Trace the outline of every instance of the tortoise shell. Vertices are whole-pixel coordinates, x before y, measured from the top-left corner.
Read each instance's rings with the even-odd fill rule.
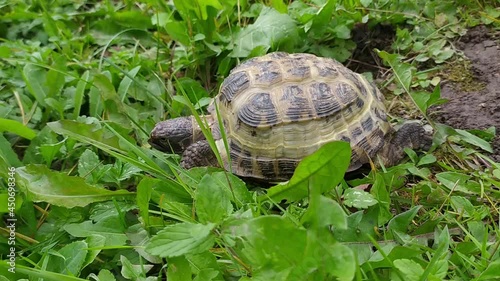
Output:
[[[290,178],[301,159],[311,154],[324,144],[336,140],[349,141],[353,150],[349,170],[355,170],[375,156],[384,144],[384,136],[393,129],[387,121],[383,96],[378,89],[361,75],[353,72],[334,59],[318,57],[310,54],[291,54],[279,52],[251,59],[234,68],[222,84],[218,95],[215,99],[227,138],[230,155],[228,159],[223,140],[217,141],[218,150],[226,161],[225,168],[240,176],[265,179],[285,180]]]

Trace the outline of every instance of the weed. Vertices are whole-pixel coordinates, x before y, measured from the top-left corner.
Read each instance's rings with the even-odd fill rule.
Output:
[[[5,215],[0,230],[0,279],[91,280],[495,280],[500,278],[498,213],[500,194],[500,166],[483,153],[492,151],[490,143],[495,130],[459,130],[434,122],[428,115],[428,107],[445,102],[440,96],[440,78],[433,77],[446,65],[453,66],[444,79],[459,79],[475,90],[479,86],[469,82],[469,66],[449,63],[457,54],[453,40],[475,25],[484,23],[498,28],[500,12],[496,1],[335,1],[331,0],[269,1],[205,0],[144,1],[0,1],[0,178],[0,212]],[[147,144],[149,133],[157,121],[190,114],[202,115],[224,77],[241,61],[273,51],[307,52],[349,63],[356,61],[358,38],[353,38],[353,30],[365,28],[370,32],[375,26],[389,26],[395,33],[381,39],[367,37],[366,42],[375,40],[381,50],[366,49],[380,73],[374,77],[384,77],[388,100],[402,95],[408,102],[400,111],[410,108],[433,127],[435,135],[431,149],[422,155],[407,149],[409,161],[393,167],[383,167],[343,180],[351,156],[348,143],[331,142],[301,162],[291,180],[264,190],[259,183],[252,185],[221,169],[201,166],[187,171],[178,166],[178,155],[159,153]]]

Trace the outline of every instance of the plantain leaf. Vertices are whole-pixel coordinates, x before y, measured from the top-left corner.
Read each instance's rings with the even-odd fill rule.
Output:
[[[293,176],[287,184],[279,184],[273,187],[268,190],[267,196],[260,196],[264,200],[268,197],[275,201],[279,201],[286,199],[291,202],[302,199],[309,194],[309,180],[323,193],[335,187],[342,179],[350,163],[351,149],[349,143],[340,141],[334,141],[324,145],[313,154],[304,158],[297,167]]]
[[[20,190],[25,193],[28,199],[34,202],[47,202],[54,205],[63,206],[67,208],[80,207],[85,206],[91,203],[116,199],[120,197],[128,197],[133,198],[136,194],[124,190],[112,191],[86,184],[84,179],[80,177],[69,176],[63,173],[52,171],[44,165],[27,165],[16,170],[16,181]]]
[[[44,99],[49,96],[48,93],[48,88],[46,84],[47,73],[46,70],[38,66],[31,64],[26,64],[23,69],[23,78],[29,91],[35,98],[39,102],[41,106],[46,107],[47,105]]]
[[[8,131],[9,132],[13,133],[30,140],[34,138],[36,136],[36,132],[29,128],[25,125],[20,122],[13,120],[8,119],[0,118],[0,132]]]
[[[261,54],[265,54],[269,48],[275,48],[281,45],[285,46],[289,46],[294,44],[285,44],[285,40],[287,42],[293,41],[298,39],[297,27],[295,21],[287,14],[282,14],[274,9],[272,8],[264,7],[261,12],[255,23],[244,28],[237,34],[234,40],[235,46],[230,56],[235,57],[248,57],[252,54],[256,55]],[[254,50],[258,50],[257,54],[252,52]]]

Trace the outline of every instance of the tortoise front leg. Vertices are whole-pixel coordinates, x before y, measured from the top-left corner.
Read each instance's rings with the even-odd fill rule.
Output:
[[[212,150],[207,140],[200,140],[187,147],[182,156],[181,162],[181,166],[186,169],[189,169],[193,167],[207,166],[220,167],[217,160],[216,156]]]

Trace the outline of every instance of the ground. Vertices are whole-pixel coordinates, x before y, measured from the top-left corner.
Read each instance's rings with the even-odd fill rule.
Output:
[[[493,126],[500,130],[500,32],[491,30],[481,25],[470,29],[466,34],[456,42],[454,46],[463,53],[464,58],[453,62],[444,67],[444,71],[440,74],[442,78],[441,93],[442,98],[448,99],[449,103],[431,108],[431,118],[438,122],[446,124],[458,129],[485,129]],[[365,26],[359,26],[354,31],[354,39],[358,46],[354,54],[354,59],[346,64],[356,72],[372,72],[378,81],[384,81],[387,69],[373,52],[374,48],[382,50],[392,44],[394,32],[390,27],[380,25],[368,30]],[[407,107],[394,103],[389,106],[391,114],[408,119],[418,119],[416,115],[409,112]],[[500,137],[496,137],[493,143],[494,151],[492,158],[500,163]],[[404,103],[408,104],[409,100],[402,97]],[[496,134],[500,135],[500,131]]]
[[[436,121],[449,125],[455,128],[466,129],[485,129],[492,126],[497,127],[497,134],[500,127],[500,33],[489,30],[483,26],[478,26],[471,29],[456,43],[456,47],[463,52],[466,58],[463,62],[464,67],[454,64],[453,69],[448,69],[449,79],[445,77],[441,86],[441,96],[450,101],[436,108],[434,117]],[[500,137],[497,136],[493,144],[495,152],[492,156],[497,162],[500,161]],[[460,79],[453,79],[455,75],[454,71],[463,73]]]

